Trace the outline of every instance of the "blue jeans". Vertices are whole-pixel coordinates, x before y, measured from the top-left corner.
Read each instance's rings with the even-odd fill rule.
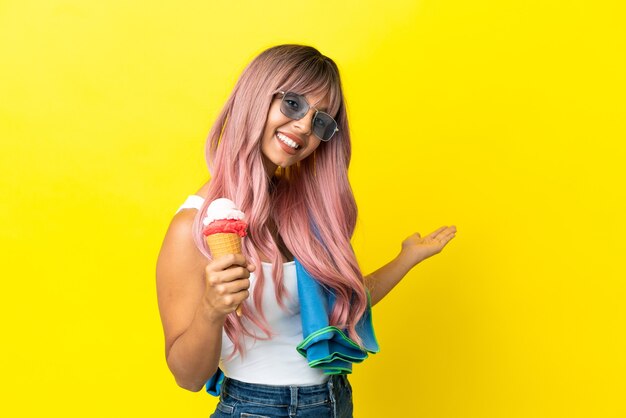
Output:
[[[263,418],[286,417],[311,418],[352,418],[353,409],[351,385],[345,375],[332,375],[326,383],[318,385],[304,386],[276,386],[246,383],[226,377],[221,387],[220,400],[211,418]]]

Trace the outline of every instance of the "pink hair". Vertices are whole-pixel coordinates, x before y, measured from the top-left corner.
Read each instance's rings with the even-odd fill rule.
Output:
[[[210,202],[219,197],[228,197],[244,212],[249,226],[248,235],[243,244],[244,255],[256,265],[257,284],[253,295],[259,317],[244,309],[242,314],[271,338],[271,331],[262,310],[262,293],[264,278],[259,252],[265,254],[273,264],[272,273],[277,302],[285,310],[284,298],[287,292],[282,282],[282,256],[270,230],[269,219],[273,215],[279,233],[287,247],[314,278],[334,292],[336,299],[330,318],[330,324],[347,330],[350,337],[361,344],[354,327],[366,309],[367,299],[362,275],[350,242],[356,224],[357,207],[347,176],[351,153],[349,129],[339,73],[335,63],[312,47],[297,45],[280,45],[264,51],[245,68],[209,134],[206,149],[208,166],[212,176],[207,197],[194,222],[195,244],[210,259],[210,254],[202,236],[202,219]],[[268,179],[263,161],[261,142],[270,105],[278,90],[327,95],[329,99],[329,112],[338,123],[339,130],[329,142],[321,143],[314,153],[294,166],[278,170],[278,178]],[[231,313],[225,323],[226,333],[234,344],[233,354],[244,351],[240,338],[243,334],[258,338],[245,329],[239,317]]]

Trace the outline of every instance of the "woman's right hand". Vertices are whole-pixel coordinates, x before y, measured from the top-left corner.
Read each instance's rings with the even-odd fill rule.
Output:
[[[213,317],[221,320],[225,319],[227,315],[235,311],[240,304],[249,297],[250,278],[250,273],[255,270],[255,266],[247,261],[247,259],[241,254],[228,254],[213,260],[206,266],[205,271],[206,287],[204,295],[204,301],[209,307]]]

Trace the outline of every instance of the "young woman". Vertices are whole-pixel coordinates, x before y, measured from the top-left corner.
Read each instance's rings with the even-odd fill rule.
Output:
[[[310,46],[280,45],[264,51],[245,68],[209,135],[206,150],[211,180],[187,200],[173,219],[164,240],[157,264],[157,291],[164,333],[167,363],[179,386],[196,392],[206,385],[209,392],[221,395],[214,417],[232,416],[305,417],[352,417],[351,389],[347,377],[353,362],[361,361],[377,349],[369,315],[371,306],[375,305],[419,262],[439,252],[455,236],[456,227],[442,227],[425,237],[415,234],[403,241],[399,255],[374,273],[363,278],[350,244],[356,221],[357,209],[347,176],[351,150],[348,122],[338,69],[334,62]],[[223,197],[230,199],[244,212],[248,228],[241,253],[213,259],[202,237],[202,219],[211,200]],[[234,313],[241,304],[242,316]]]

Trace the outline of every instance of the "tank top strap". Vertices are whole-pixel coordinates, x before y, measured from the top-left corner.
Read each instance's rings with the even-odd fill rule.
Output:
[[[184,209],[195,209],[200,210],[204,202],[204,198],[200,196],[196,195],[190,195],[176,212],[177,213]]]

